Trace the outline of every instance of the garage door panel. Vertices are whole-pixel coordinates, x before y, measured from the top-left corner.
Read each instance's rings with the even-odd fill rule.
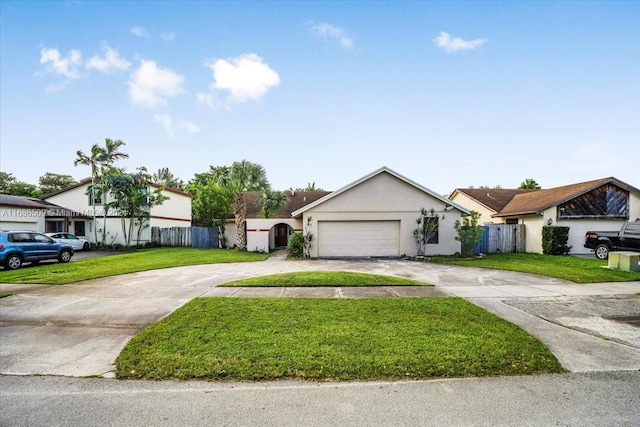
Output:
[[[400,221],[318,221],[318,256],[322,257],[373,256],[399,256],[399,239]]]

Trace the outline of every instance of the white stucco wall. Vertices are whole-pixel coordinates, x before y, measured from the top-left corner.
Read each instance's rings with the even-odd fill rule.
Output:
[[[45,216],[46,210],[40,209],[25,208],[9,206],[0,206],[0,230],[27,230],[45,233]]]
[[[461,214],[456,208],[445,212],[445,203],[387,173],[381,173],[334,197],[304,212],[302,223],[306,226],[308,217],[312,218],[310,231],[314,236],[318,236],[318,221],[354,221],[395,220],[400,221],[400,241],[399,246],[400,254],[413,255],[417,254],[416,244],[413,235],[416,225],[416,220],[420,215],[421,208],[432,209],[440,216],[445,215],[445,219],[440,221],[439,230],[439,243],[427,245],[426,255],[443,254],[453,254],[461,250],[460,242],[455,240],[456,233],[453,227],[456,220],[460,220]],[[311,257],[318,257],[318,245],[316,241],[311,245]]]
[[[161,192],[168,199],[163,202],[162,205],[154,206],[151,211],[151,225],[162,227],[187,227],[191,225],[191,206],[192,198],[188,195],[166,189]]]
[[[286,224],[290,226],[294,232],[298,231],[302,231],[302,223],[301,219],[285,219],[281,218],[257,219],[246,219],[247,229],[247,250],[253,252],[268,252],[275,247],[275,238],[274,227],[278,224]],[[233,241],[235,244],[235,224],[233,224]]]

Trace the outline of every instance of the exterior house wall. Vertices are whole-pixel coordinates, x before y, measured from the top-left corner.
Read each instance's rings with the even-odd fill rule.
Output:
[[[288,225],[295,231],[301,231],[302,227],[302,223],[301,219],[271,218],[266,219],[262,218],[252,218],[246,220],[247,228],[247,250],[257,252],[268,252],[275,247],[275,238],[274,229],[275,225],[283,223]],[[233,232],[231,241],[235,243],[235,223],[231,227]]]
[[[152,207],[151,212],[151,225],[161,227],[186,227],[191,226],[191,205],[192,199],[189,195],[165,189],[161,192],[167,199],[160,205]]]
[[[460,219],[460,211],[453,209],[445,212],[445,203],[406,183],[387,173],[381,173],[330,199],[304,212],[302,224],[307,224],[307,219],[311,216],[311,227],[310,231],[314,236],[318,236],[318,221],[362,221],[395,220],[400,222],[400,239],[399,246],[400,254],[413,255],[417,254],[416,244],[413,235],[416,225],[416,220],[420,215],[420,211],[423,207],[428,210],[432,208],[441,217],[444,213],[445,219],[440,221],[439,228],[439,243],[427,245],[426,255],[441,254],[452,254],[460,251],[461,247],[459,242],[455,240],[456,233],[453,227],[455,221]],[[311,257],[318,257],[318,246],[316,241],[311,247]]]
[[[519,218],[519,223],[526,225],[525,231],[526,235],[526,252],[531,253],[542,253],[542,227],[547,224],[543,216],[539,215],[530,215]]]
[[[472,210],[480,213],[479,225],[495,223],[504,223],[504,218],[492,218],[492,215],[496,213],[496,212],[479,203],[474,199],[461,192],[456,192],[454,196],[450,199],[453,201],[469,210]]]
[[[0,206],[0,230],[26,230],[44,233],[45,231],[45,219],[46,209],[41,209],[8,206]]]

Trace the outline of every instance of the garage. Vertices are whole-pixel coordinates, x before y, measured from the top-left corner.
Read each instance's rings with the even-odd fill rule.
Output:
[[[318,221],[318,257],[399,257],[400,231],[400,220],[383,220],[381,221]]]

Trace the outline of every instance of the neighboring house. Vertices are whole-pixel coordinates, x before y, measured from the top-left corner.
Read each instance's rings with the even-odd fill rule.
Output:
[[[481,223],[491,222],[513,224],[524,224],[526,228],[526,252],[542,253],[542,229],[544,225],[570,226],[568,245],[572,247],[570,254],[582,254],[590,252],[583,247],[585,231],[618,231],[623,222],[640,218],[640,190],[613,177],[609,177],[550,189],[530,190],[491,190],[457,189],[452,193],[451,199],[456,201],[468,209],[483,212]],[[508,192],[513,192],[507,202]],[[490,222],[484,213],[491,217]],[[499,203],[493,199],[500,199]]]
[[[257,205],[247,210],[255,217],[247,219],[247,249],[263,251],[286,246],[286,238],[293,232],[313,233],[310,257],[394,257],[417,254],[417,248],[413,233],[417,226],[416,221],[421,216],[421,209],[434,210],[437,215],[445,219],[439,220],[437,233],[426,249],[426,255],[441,254],[453,254],[461,251],[460,242],[456,241],[455,221],[469,212],[464,208],[386,167],[383,167],[334,192],[299,192],[293,194],[286,209],[280,212],[277,218],[262,219],[257,217]],[[234,237],[234,226],[229,224],[226,235]]]
[[[48,232],[69,231],[69,227],[72,221],[83,221],[87,218],[81,213],[35,198],[31,198],[0,194],[0,230],[29,230],[43,233]]]
[[[448,198],[470,210],[477,211],[480,215],[478,223],[483,224],[501,223],[505,220],[493,218],[493,216],[503,209],[515,195],[537,190],[505,189],[478,189],[472,188],[470,189],[456,189]]]
[[[81,180],[75,185],[64,190],[45,196],[44,201],[66,206],[85,215],[85,217],[76,219],[70,226],[68,231],[73,234],[80,235],[95,244],[95,238],[94,227],[97,227],[98,243],[102,242],[102,232],[106,232],[106,244],[125,244],[122,229],[121,218],[111,211],[107,213],[106,226],[103,218],[105,202],[109,203],[109,194],[95,201],[96,224],[93,223],[93,210],[92,195],[89,189],[91,185],[91,178]],[[149,192],[162,187],[162,194],[169,198],[160,205],[151,207],[149,224],[143,224],[142,229],[140,243],[150,242],[151,236],[151,227],[191,227],[191,206],[192,196],[179,190],[152,183]],[[139,226],[135,225],[131,242],[136,243],[136,237]]]

